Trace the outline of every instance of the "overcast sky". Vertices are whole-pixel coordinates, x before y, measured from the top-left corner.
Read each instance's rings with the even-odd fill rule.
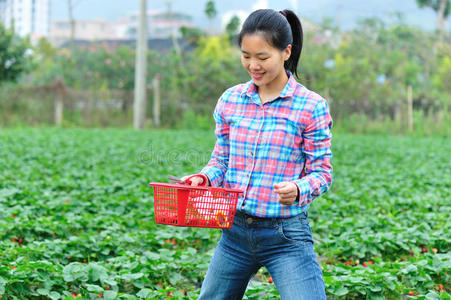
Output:
[[[294,9],[297,4],[297,14],[302,18],[307,18],[318,23],[325,17],[341,20],[341,28],[346,30],[355,26],[357,20],[368,17],[377,16],[389,22],[394,20],[393,13],[398,12],[404,12],[404,18],[406,23],[428,30],[434,29],[435,23],[435,13],[429,8],[419,9],[415,0],[327,0],[272,0],[258,0],[254,1],[238,0],[216,0],[215,4],[218,11],[214,26],[219,29],[221,25],[221,16],[228,11],[241,9],[251,11],[257,7],[265,6],[278,10],[287,8]],[[74,15],[76,19],[88,19],[101,18],[111,21],[138,10],[140,0],[71,0],[74,4]],[[192,16],[194,25],[201,27],[207,27],[208,21],[203,11],[207,0],[172,0],[173,11],[183,12]],[[52,0],[52,20],[67,19],[68,15],[67,0]],[[169,0],[147,0],[147,6],[148,10],[167,10]],[[450,18],[448,18],[447,28],[450,29]]]

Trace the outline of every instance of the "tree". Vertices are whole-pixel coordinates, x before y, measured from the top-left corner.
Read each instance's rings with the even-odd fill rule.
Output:
[[[216,16],[217,15],[217,11],[215,7],[215,4],[213,0],[208,0],[210,1],[207,1],[204,12],[205,12],[206,15],[210,22],[211,23]],[[211,25],[210,23],[210,28],[212,28],[212,23]]]
[[[451,0],[416,0],[417,3],[420,8],[427,7],[429,7],[433,9],[437,14],[436,25],[436,29],[441,33],[443,33],[445,29],[445,21],[449,14],[451,10]]]
[[[23,39],[16,35],[12,29],[6,29],[2,23],[0,23],[0,82],[7,81],[16,81],[19,76],[26,70],[29,59],[27,54],[30,49],[28,40]]]
[[[179,29],[182,35],[183,39],[187,41],[191,44],[196,45],[200,37],[204,36],[205,34],[202,30],[198,28],[194,28],[182,26],[180,29]]]
[[[226,26],[226,31],[229,36],[232,37],[235,35],[239,28],[240,24],[240,19],[235,15],[234,15]]]

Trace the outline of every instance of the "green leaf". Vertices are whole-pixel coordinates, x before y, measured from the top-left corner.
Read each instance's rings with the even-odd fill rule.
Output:
[[[106,290],[108,291],[104,291],[103,296],[104,300],[111,300],[116,299],[117,293],[116,291]]]
[[[346,287],[342,287],[340,288],[337,290],[336,290],[334,294],[337,296],[343,296],[347,294],[348,294],[349,290]]]
[[[433,291],[429,290],[428,294],[426,294],[426,299],[429,300],[439,300],[441,299],[439,295]]]
[[[104,290],[103,288],[97,285],[85,284],[87,285],[85,285],[88,291],[95,292],[103,292]]]
[[[87,275],[85,267],[86,266],[82,264],[77,262],[74,262],[69,264],[63,268],[63,277],[65,281],[70,282],[80,279],[82,281],[86,281],[87,279]]]
[[[7,283],[7,281],[3,278],[0,276],[0,294],[4,294],[5,292],[5,287]]]
[[[103,281],[108,279],[108,275],[107,270],[103,267],[99,265],[94,263],[90,263],[87,268],[88,268],[88,270],[89,280],[93,282],[98,281],[98,280]]]
[[[147,298],[152,292],[152,290],[145,288],[146,289],[141,289],[136,295],[137,297],[142,298]]]
[[[124,280],[128,281],[132,281],[140,278],[144,276],[144,274],[140,273],[137,273],[133,274],[125,274],[121,276]]]
[[[41,295],[47,295],[49,294],[49,290],[44,288],[40,288],[36,290],[37,293]]]
[[[55,299],[60,299],[61,297],[61,296],[58,292],[54,291],[50,292],[48,296],[53,300],[53,299],[57,300]]]

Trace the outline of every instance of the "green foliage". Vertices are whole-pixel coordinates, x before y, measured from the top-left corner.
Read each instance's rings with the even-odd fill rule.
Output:
[[[73,299],[72,292],[84,299],[98,298],[100,292],[105,299],[166,299],[169,294],[176,299],[196,299],[211,256],[221,231],[199,228],[182,228],[155,224],[152,195],[152,188],[147,185],[149,181],[165,182],[167,174],[184,175],[196,172],[208,162],[215,138],[211,131],[182,130],[178,131],[164,130],[156,131],[53,129],[0,130],[0,222],[0,294],[9,299],[49,298],[54,299]],[[420,138],[334,134],[333,150],[334,182],[331,190],[313,203],[309,211],[309,218],[315,241],[315,246],[322,268],[329,299],[398,299],[412,291],[420,299],[450,299],[450,216],[451,181],[449,172],[451,161],[447,158],[451,150],[448,140],[443,138]],[[268,272],[263,268],[255,277],[245,295],[245,299],[279,299],[275,285],[268,283]]]
[[[0,21],[0,83],[7,81],[16,81],[19,76],[28,69],[29,65],[29,55],[26,50],[31,51],[30,46],[28,40],[20,38],[19,36],[15,34],[13,30],[6,29],[4,25]]]
[[[443,0],[416,0],[416,1],[420,8],[421,7],[428,7],[432,8],[435,12],[438,12],[440,8],[441,3]],[[449,0],[445,0],[446,1],[444,13],[444,17],[446,18],[449,14],[451,10],[451,1]]]
[[[215,7],[215,4],[213,0],[208,0],[210,1],[207,1],[204,11],[204,12],[206,15],[210,20],[215,18],[217,14],[217,11]]]
[[[239,16],[234,15],[230,20],[228,24],[226,26],[226,33],[230,35],[230,36],[234,36],[237,32],[240,26],[240,19],[237,17]]]
[[[336,26],[326,19],[319,29],[306,31],[303,51],[299,66],[300,82],[328,100],[336,125],[347,123],[352,115],[360,116],[380,128],[390,128],[390,123],[401,132],[405,129],[406,119],[406,86],[412,86],[414,110],[421,111],[423,116],[435,120],[434,128],[448,128],[450,123],[444,123],[449,112],[451,102],[450,73],[451,48],[449,38],[439,41],[436,35],[405,25],[400,16],[396,24],[388,25],[376,18],[363,20],[358,28],[349,32],[340,32]],[[179,54],[172,50],[161,53],[148,51],[148,115],[152,116],[153,96],[150,83],[154,76],[160,76],[161,94],[161,120],[164,127],[181,127],[183,113],[189,109],[196,115],[211,115],[218,98],[229,87],[249,80],[249,76],[241,65],[239,49],[233,46],[228,35],[208,37],[194,30],[185,30],[185,36],[196,44],[196,50]],[[68,87],[79,90],[103,91],[107,93],[111,90],[134,90],[134,49],[125,46],[112,50],[100,43],[70,51],[66,49],[54,49],[42,40],[37,47],[34,59],[35,70],[20,80],[31,85],[52,83],[60,76]],[[346,124],[350,128],[366,131],[357,124]],[[0,102],[7,102],[8,97],[0,92]],[[19,115],[14,112],[6,111],[6,115]],[[440,129],[438,133],[443,134],[446,130]],[[79,125],[85,125],[81,117]]]
[[[191,44],[197,45],[197,41],[198,41],[200,37],[205,36],[205,34],[202,30],[197,28],[193,28],[182,26],[180,29],[180,31],[184,40],[188,41]]]

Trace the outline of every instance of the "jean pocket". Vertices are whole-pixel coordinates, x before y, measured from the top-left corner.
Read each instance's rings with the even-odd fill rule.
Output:
[[[288,222],[284,220],[281,220],[278,230],[279,234],[282,239],[291,243],[304,244],[310,243],[313,244],[313,240],[311,232],[309,226],[307,221],[306,223],[303,219],[297,218],[292,219],[295,222]]]

